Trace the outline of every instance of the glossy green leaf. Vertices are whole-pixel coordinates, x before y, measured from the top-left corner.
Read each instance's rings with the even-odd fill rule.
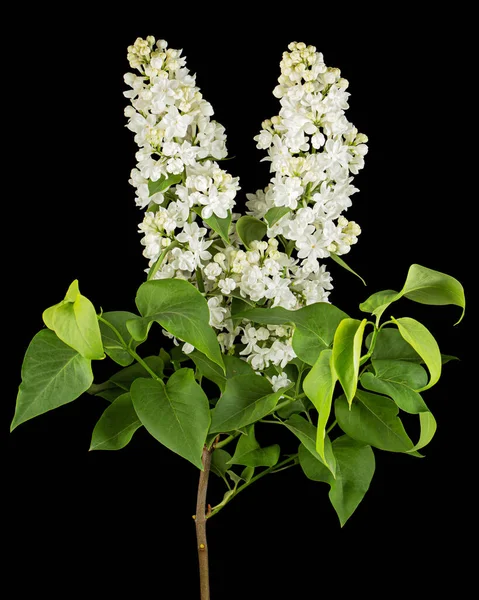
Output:
[[[385,327],[379,331],[372,356],[373,359],[421,362],[421,358],[417,353],[402,337],[396,327]],[[372,333],[366,339],[366,345],[369,350]]]
[[[254,467],[250,467],[248,466],[243,469],[241,473],[241,477],[246,483],[250,481],[254,475],[255,469]]]
[[[131,364],[134,360],[114,331],[107,325],[100,321],[99,325],[104,349],[106,353],[112,360],[125,367]],[[138,318],[134,313],[123,311],[116,311],[102,313],[102,318],[110,323],[118,332],[128,346],[135,350],[139,343],[133,340],[126,326],[126,322]]]
[[[420,437],[418,442],[408,453],[416,452],[424,447],[430,443],[434,436],[437,428],[437,424],[435,419],[431,412],[423,412],[419,414],[420,424]]]
[[[416,390],[420,392],[430,388],[439,380],[442,368],[442,363],[441,354],[437,343],[435,339],[426,327],[412,318],[404,317],[397,319],[392,319],[397,326],[400,333],[404,340],[409,343],[424,361],[430,373],[430,379],[428,384]]]
[[[269,227],[271,227],[280,220],[280,219],[291,211],[291,209],[283,206],[284,207],[273,207],[268,210],[264,216],[264,218],[268,224]]]
[[[210,433],[216,433],[233,431],[257,421],[272,411],[278,402],[284,390],[273,393],[271,385],[265,377],[246,375],[237,375],[227,380],[225,390],[212,412],[212,419]]]
[[[17,397],[15,414],[11,426],[11,431],[24,422],[58,407],[73,401],[90,388],[93,381],[93,376],[91,368],[91,361],[83,357],[73,349],[64,343],[51,330],[41,330],[32,340],[26,352],[22,367],[22,379]]]
[[[77,279],[70,286],[63,301],[45,310],[43,314],[43,321],[48,328],[56,333],[57,337],[84,357],[91,360],[105,358],[98,320],[94,306],[86,297],[80,294]]]
[[[226,377],[229,379],[238,375],[242,375],[257,376],[255,371],[254,371],[249,363],[244,360],[234,356],[229,355],[225,355],[223,358],[226,371]]]
[[[239,438],[234,455],[229,461],[230,464],[238,464],[253,467],[265,466],[268,467],[274,466],[278,461],[280,454],[280,446],[277,444],[262,448],[256,439],[254,429],[254,424],[246,426],[246,432]]]
[[[249,248],[252,242],[256,240],[261,241],[267,230],[267,226],[263,221],[251,216],[243,216],[236,222],[236,230],[241,240],[246,247]]]
[[[151,376],[147,370],[140,364],[138,363],[125,368],[114,374],[110,379],[110,381],[125,391],[129,391],[134,380],[138,378],[150,378]],[[163,360],[158,356],[153,355],[145,358],[144,360],[147,365],[155,372],[158,377],[162,378],[164,365]]]
[[[316,303],[292,312],[281,307],[263,309],[259,308],[244,311],[235,315],[257,323],[278,325],[285,324],[296,324],[292,342],[293,348],[300,359],[310,365],[314,365],[321,351],[329,347],[332,343],[336,329],[341,321],[347,317],[346,313],[328,303]]]
[[[227,245],[230,245],[229,231],[231,223],[232,218],[231,211],[228,211],[228,214],[226,218],[221,218],[217,217],[214,213],[211,217],[206,219],[202,219],[206,224],[220,236]],[[197,214],[201,216],[202,207],[192,207],[192,210]]]
[[[332,353],[332,363],[334,371],[346,395],[349,404],[352,403],[357,387],[358,375],[359,371],[361,351],[366,319],[361,321],[354,319],[347,318],[342,320],[335,332]]]
[[[315,364],[305,378],[302,385],[304,391],[318,412],[317,432],[316,443],[316,449],[323,461],[326,461],[324,441],[326,436],[326,427],[330,414],[334,389],[337,377],[332,364],[332,350],[326,349],[321,352]]]
[[[157,181],[148,180],[148,188],[150,197],[160,192],[164,192],[171,186],[181,182],[183,174],[177,174],[175,175],[170,175],[166,178],[163,174]]]
[[[416,302],[429,305],[455,305],[462,308],[462,313],[458,323],[462,320],[465,310],[465,298],[463,286],[457,279],[446,274],[415,264],[410,267],[407,277],[406,282],[402,291],[402,295]]]
[[[196,366],[198,373],[203,377],[215,383],[223,392],[226,384],[226,378],[225,374],[219,365],[210,360],[207,356],[195,350],[188,355],[192,359]]]
[[[395,402],[384,396],[358,390],[354,401],[350,407],[344,395],[335,400],[335,410],[336,418],[341,429],[353,439],[383,450],[394,452],[407,452],[412,450],[413,444],[405,431],[402,423],[398,416],[399,410]]]
[[[210,416],[208,399],[202,389],[194,379],[194,371],[190,369],[180,369],[171,375],[166,385],[161,381],[150,379],[136,379],[131,386],[131,395],[134,407],[139,419],[151,435],[168,448],[191,462],[203,471],[202,454],[210,423]]]
[[[332,260],[351,273],[361,280],[361,281],[365,286],[367,285],[364,279],[349,266],[342,258],[337,255],[333,253],[329,256],[331,256]]]
[[[224,367],[220,349],[215,332],[209,324],[209,310],[207,302],[200,292],[190,283],[184,280],[177,279],[150,280],[141,285],[137,294],[136,303],[142,318],[127,322],[127,327],[134,339],[138,341],[145,340],[152,323],[157,322],[165,329],[178,338],[191,344],[223,369]]]
[[[126,446],[130,441],[134,433],[141,425],[133,406],[130,393],[124,393],[115,400],[104,412],[95,426],[92,436],[90,450],[117,450]]]
[[[354,512],[364,497],[370,485],[375,469],[375,461],[374,454],[370,446],[356,441],[345,435],[336,439],[333,443],[333,450],[336,457],[337,465],[336,479],[333,479],[329,471],[312,456],[302,444],[299,450],[299,458],[300,464],[306,476],[313,480],[327,482],[330,486],[329,498],[343,526]]]
[[[414,362],[393,360],[377,360],[373,359],[372,363],[375,373],[367,372],[361,376],[361,385],[368,390],[391,397],[399,407],[406,412],[413,414],[429,411],[427,407],[419,393],[415,390],[423,388],[427,383],[428,377],[424,368],[420,365]]]
[[[326,458],[325,462],[316,449],[316,441],[317,437],[316,428],[304,418],[294,413],[284,424],[301,442],[314,457],[326,467],[334,478],[336,474],[336,461],[329,436],[326,435],[324,439],[324,453]]]
[[[110,388],[105,389],[98,392],[94,394],[94,395],[102,398],[106,400],[111,403],[115,401],[118,397],[125,393],[124,390],[115,385]]]

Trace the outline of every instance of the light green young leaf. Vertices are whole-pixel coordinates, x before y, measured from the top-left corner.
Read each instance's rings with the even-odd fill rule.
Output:
[[[222,219],[218,217],[214,214],[209,218],[203,220],[206,224],[220,236],[227,245],[230,245],[229,230],[231,223],[232,218],[231,211],[228,211],[227,217]],[[202,207],[193,207],[192,210],[197,214],[201,216]]]
[[[315,364],[305,378],[302,385],[304,391],[318,412],[317,432],[316,443],[316,449],[325,463],[326,461],[324,440],[326,436],[326,427],[330,414],[334,389],[337,377],[332,364],[332,350],[326,349],[321,352]]]
[[[254,217],[245,215],[241,217],[236,224],[236,230],[241,240],[246,247],[246,248],[250,248],[250,243],[256,240],[260,241],[266,233],[267,227],[265,223]]]
[[[332,363],[334,371],[346,395],[349,404],[352,403],[357,387],[361,351],[366,319],[361,321],[348,318],[341,321],[335,332],[332,353]]]
[[[330,257],[331,256],[332,260],[351,273],[360,279],[362,283],[366,286],[367,285],[364,279],[350,267],[347,264],[342,258],[337,255],[333,253],[331,253]]]
[[[420,437],[418,442],[408,453],[416,452],[424,447],[430,443],[434,436],[437,428],[437,424],[435,419],[431,412],[422,412],[419,414],[420,424]]]
[[[362,311],[374,314],[377,318],[377,323],[389,305],[404,296],[416,302],[431,305],[445,305],[452,304],[461,307],[463,311],[458,323],[463,319],[465,308],[465,301],[464,290],[459,281],[449,275],[414,264],[410,267],[403,289],[399,292],[388,290],[376,293],[359,306]]]
[[[416,302],[429,305],[455,305],[463,309],[460,319],[456,324],[462,320],[465,310],[465,298],[463,286],[457,279],[446,274],[421,266],[417,264],[413,264],[410,268],[407,277],[406,282],[402,291],[402,295]]]
[[[276,223],[284,216],[289,213],[292,209],[282,206],[284,207],[273,207],[268,210],[264,216],[264,218],[268,224],[270,228]]]
[[[150,434],[169,449],[191,462],[203,471],[202,454],[210,423],[210,416],[208,399],[203,390],[194,379],[194,371],[190,369],[180,369],[172,374],[165,387],[162,381],[150,379],[136,379],[131,386],[131,395],[134,408],[141,422]]]
[[[412,450],[413,444],[406,432],[401,421],[397,415],[399,411],[397,405],[390,399],[383,396],[358,390],[356,394],[356,399],[350,407],[344,395],[335,400],[335,415],[341,429],[349,436],[358,441],[386,451],[397,452],[408,452]]]
[[[280,454],[280,446],[276,444],[265,448],[261,448],[255,437],[254,424],[246,426],[246,434],[240,436],[233,456],[229,461],[230,464],[238,464],[253,467],[265,466],[270,467],[274,466],[278,461]]]
[[[361,311],[373,314],[376,318],[377,325],[382,315],[389,305],[400,298],[401,294],[393,290],[382,290],[384,291],[377,292],[373,294],[364,302],[359,305]]]
[[[420,392],[430,388],[439,380],[442,368],[442,363],[441,354],[437,343],[435,339],[426,327],[419,322],[411,318],[404,317],[397,319],[392,319],[397,326],[401,335],[408,344],[410,344],[423,360],[428,368],[430,375],[430,379],[428,384],[415,391]]]
[[[134,360],[113,330],[107,325],[100,321],[99,325],[104,349],[106,353],[112,360],[125,367],[130,365]],[[109,322],[118,332],[129,347],[135,350],[139,343],[134,341],[126,326],[126,322],[139,317],[133,313],[125,311],[114,311],[112,312],[106,312],[101,315],[103,319]]]
[[[273,393],[271,385],[264,377],[245,375],[237,375],[227,380],[225,390],[212,412],[212,419],[210,433],[216,433],[233,431],[257,421],[273,410],[284,390]]]
[[[415,414],[428,411],[427,407],[419,393],[416,390],[421,388],[427,384],[428,377],[424,368],[420,365],[416,363],[408,361],[390,360],[377,360],[373,359],[372,364],[376,373],[366,372],[361,377],[361,384],[368,390],[391,397],[401,409],[408,413]]]
[[[98,319],[93,304],[84,296],[80,294],[77,279],[70,286],[63,301],[45,310],[43,314],[43,321],[48,328],[56,333],[57,337],[86,359],[97,360],[104,358],[104,354]]]
[[[90,450],[117,450],[126,446],[130,441],[134,433],[141,425],[132,404],[130,393],[124,393],[115,400],[104,412],[95,426],[92,436]]]
[[[306,476],[313,480],[327,482],[330,486],[329,498],[343,526],[354,512],[364,497],[370,485],[375,469],[375,461],[374,454],[370,446],[356,441],[345,435],[333,441],[333,450],[336,457],[337,465],[336,479],[333,479],[328,470],[322,465],[301,445],[299,449],[299,458],[300,464]]]
[[[182,178],[182,174],[178,174],[174,175],[170,175],[169,177],[162,176],[156,181],[148,180],[148,188],[150,197],[160,192],[164,192],[171,186],[181,182]]]
[[[134,339],[138,341],[145,340],[152,323],[157,322],[174,336],[191,344],[224,370],[224,365],[216,334],[209,324],[209,308],[205,299],[197,289],[190,283],[184,280],[177,279],[150,280],[141,285],[137,294],[136,303],[142,318],[127,322],[127,327]]]
[[[283,423],[302,443],[313,456],[328,469],[334,479],[336,475],[336,461],[329,436],[324,437],[324,445],[326,462],[316,450],[316,440],[317,436],[315,427],[301,416],[294,414],[288,420]]]
[[[93,376],[91,368],[91,361],[85,358],[64,343],[51,330],[41,330],[32,340],[26,352],[22,367],[22,379],[17,397],[15,414],[11,426],[11,431],[24,422],[58,407],[73,401],[90,388],[93,381]]]
[[[296,324],[292,342],[294,351],[300,359],[310,365],[314,365],[321,351],[329,347],[332,343],[336,329],[341,321],[348,317],[343,311],[328,303],[323,302],[309,305],[295,311],[290,311],[280,307],[262,309],[258,308],[241,312],[237,316],[260,324]]]

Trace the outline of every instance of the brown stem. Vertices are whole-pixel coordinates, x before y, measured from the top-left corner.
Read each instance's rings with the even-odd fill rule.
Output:
[[[209,575],[208,554],[208,550],[206,534],[206,500],[207,490],[211,461],[211,456],[213,449],[210,450],[205,446],[203,450],[202,459],[204,470],[200,472],[195,519],[200,577],[200,596],[201,600],[210,600]]]

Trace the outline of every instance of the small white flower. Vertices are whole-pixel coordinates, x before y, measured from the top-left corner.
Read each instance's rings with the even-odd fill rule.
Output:
[[[228,296],[235,288],[236,290],[236,283],[234,279],[230,278],[225,278],[227,279],[220,279],[218,283],[220,290],[223,295]]]
[[[277,392],[279,389],[287,387],[291,384],[291,382],[288,378],[286,373],[283,372],[278,375],[273,375],[271,379],[272,387],[274,392]]]

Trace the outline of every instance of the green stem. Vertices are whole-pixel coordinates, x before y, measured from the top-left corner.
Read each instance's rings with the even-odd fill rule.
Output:
[[[174,240],[164,249],[155,263],[151,268],[148,274],[147,281],[151,280],[157,272],[169,251],[178,246],[179,246],[179,242],[176,240]]]
[[[100,321],[110,328],[115,334],[125,350],[152,376],[155,380],[161,380],[158,376],[149,366],[133,349],[128,346],[123,338],[117,329],[109,322],[100,316],[98,316],[98,320]]]
[[[326,431],[327,434],[329,434],[329,433],[337,424],[337,420],[334,420],[334,421]]]
[[[290,462],[295,461],[299,454],[294,454],[276,465],[265,470],[254,477],[250,481],[246,482],[236,490],[234,494],[230,498],[227,503],[221,506],[213,508],[207,517],[210,518],[218,512],[238,494],[249,486],[263,477],[278,470],[282,470],[282,467]]]
[[[235,433],[228,436],[228,437],[221,441],[215,444],[215,449],[223,448],[225,446],[242,433],[240,432],[235,432]]]
[[[374,323],[368,321],[368,324],[372,324],[374,328],[373,336],[372,337],[370,346],[368,351],[364,356],[360,358],[360,366],[364,364],[371,356],[374,350],[376,342],[377,336],[380,330],[374,324]]]

